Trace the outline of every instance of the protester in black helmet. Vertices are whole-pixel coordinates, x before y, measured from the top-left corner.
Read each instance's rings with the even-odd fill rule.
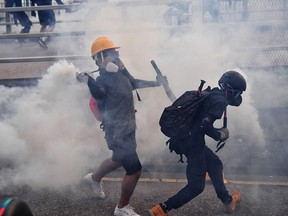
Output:
[[[228,128],[214,128],[213,123],[222,116],[228,105],[234,106],[238,106],[242,103],[242,98],[241,94],[246,90],[246,82],[243,76],[235,69],[225,72],[219,80],[219,84],[220,88],[213,88],[209,96],[204,100],[200,110],[191,125],[191,133],[189,137],[181,140],[182,141],[181,146],[186,149],[184,154],[187,158],[187,163],[186,174],[188,182],[186,186],[173,196],[164,202],[156,205],[149,210],[150,216],[166,216],[170,210],[179,208],[203,192],[205,185],[205,173],[208,172],[216,192],[217,196],[223,203],[227,213],[232,213],[240,199],[240,191],[234,191],[230,196],[225,186],[223,174],[223,165],[219,157],[209,148],[205,145],[205,134],[217,141],[223,142],[230,137]]]
[[[246,90],[246,82],[244,78],[241,74],[236,71],[229,71],[225,73],[224,73],[220,79],[218,83],[221,89],[227,92],[227,96],[229,104],[229,105],[234,106],[239,106],[242,102],[242,98],[241,94]]]
[[[132,90],[138,88],[155,87],[161,84],[157,81],[148,81],[136,79],[130,74],[119,57],[118,48],[108,37],[99,37],[92,43],[91,52],[92,57],[99,69],[99,76],[95,80],[86,73],[82,73],[77,76],[78,80],[86,81],[91,94],[97,101],[99,107],[102,112],[102,116],[104,124],[105,137],[109,149],[112,150],[112,157],[103,161],[95,172],[87,174],[84,178],[85,182],[91,185],[96,196],[103,199],[106,197],[102,187],[102,179],[105,175],[122,166],[125,170],[126,174],[123,179],[121,189],[121,196],[114,212],[114,216],[136,216],[138,215],[128,203],[133,193],[141,173],[142,166],[139,160],[136,150],[136,144],[135,133],[136,129],[135,112]]]

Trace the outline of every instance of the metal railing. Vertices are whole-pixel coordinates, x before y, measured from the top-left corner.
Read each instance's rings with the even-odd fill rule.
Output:
[[[0,14],[3,13],[5,13],[5,17],[6,33],[9,34],[11,33],[11,25],[13,25],[11,21],[10,20],[10,13],[21,11],[27,12],[28,11],[32,11],[51,10],[72,10],[76,8],[78,8],[82,6],[81,4],[69,4],[67,5],[59,5],[41,6],[32,6],[18,7],[14,7],[0,8]]]
[[[90,56],[68,55],[58,55],[56,56],[41,56],[23,57],[1,58],[0,63],[17,63],[32,62],[36,62],[57,61],[62,59],[71,60],[81,60],[90,58]],[[14,34],[8,33],[10,34],[0,34],[0,40],[18,39],[35,38],[46,37],[81,36],[85,35],[87,33],[84,31],[75,31],[73,32],[51,32],[29,33]],[[69,10],[81,7],[81,4],[71,4],[69,5],[63,5],[41,6],[32,6],[18,7],[4,8],[0,8],[0,14],[5,13],[7,17],[9,17],[9,13],[13,12],[22,11],[28,11],[51,10],[49,9],[58,10],[65,10],[69,9]],[[33,85],[37,83],[38,78],[30,78],[28,79],[24,78],[19,79],[15,79],[14,85],[13,82],[14,79],[8,79],[2,80],[2,84],[9,85],[7,86],[19,85],[21,86],[33,84]],[[16,24],[13,22],[5,22],[0,25],[6,25],[6,29],[11,29],[11,25]],[[64,21],[57,21],[60,22],[80,22],[80,20],[66,20]],[[5,19],[8,20],[10,19]]]
[[[59,5],[41,6],[32,6],[20,7],[16,7],[0,8],[0,13],[8,13],[20,11],[31,11],[48,10],[65,10],[69,9],[78,8],[82,5],[80,4],[69,4],[67,5]]]
[[[67,60],[84,60],[91,59],[91,57],[90,56],[76,55],[59,55],[57,56],[47,56],[25,57],[7,58],[0,58],[0,64],[3,63],[16,63],[33,62],[37,62],[52,61],[56,61],[64,59]]]
[[[184,15],[190,19],[185,19],[186,23],[181,23],[173,27],[174,29],[185,32],[190,32],[195,18],[208,28],[210,24],[215,30],[215,34],[219,34],[220,42],[226,41],[229,36],[229,40],[234,42],[235,47],[231,48],[231,57],[239,67],[286,67],[288,64],[288,29],[286,28],[288,21],[286,16],[288,0],[218,0],[219,4],[217,8],[219,13],[219,18],[217,21],[212,19],[209,21],[204,21],[204,15],[207,9],[204,6],[204,1],[178,0],[159,0],[155,1],[149,0],[135,1],[130,1],[121,2],[103,2],[91,1],[87,3],[87,7],[97,7],[101,9],[112,8],[122,11],[121,15],[123,20],[128,19],[141,19],[153,16],[163,19],[163,13],[171,7],[172,3],[186,4],[186,11]],[[49,6],[27,7],[22,7],[21,10],[25,11],[51,9],[64,9],[72,7],[82,7],[78,5],[61,5]],[[0,39],[9,38],[34,37],[45,36],[46,32],[39,34],[26,34],[20,35],[14,34],[2,36],[0,34]],[[84,35],[84,32],[73,32],[69,33],[51,33],[50,36],[77,36]],[[147,27],[149,31],[166,31],[172,27],[167,24],[157,28],[152,25]],[[247,26],[247,25],[253,29],[248,33],[237,31],[237,29]],[[7,13],[7,11],[13,11],[20,10],[20,8],[2,8],[0,12]],[[228,28],[234,28],[234,31],[229,31],[228,36],[225,30]],[[253,40],[253,47],[250,45]],[[238,48],[237,44],[242,44]],[[140,7],[144,10],[139,10]]]
[[[86,32],[84,31],[80,31],[76,32],[50,32],[34,33],[30,33],[12,34],[4,34],[0,35],[0,39],[7,39],[24,38],[28,38],[39,37],[37,38],[44,37],[49,37],[54,36],[52,37],[59,36],[81,36],[86,34]]]

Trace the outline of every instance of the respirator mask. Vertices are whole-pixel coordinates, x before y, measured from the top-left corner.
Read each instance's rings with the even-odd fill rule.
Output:
[[[234,106],[240,106],[242,102],[242,96],[241,96],[243,92],[241,91],[231,89],[227,89],[227,96],[229,105]]]
[[[124,64],[122,62],[119,57],[119,51],[117,51],[114,49],[107,49],[96,54],[93,58],[94,59],[96,64],[99,68],[112,73],[118,72],[118,71],[123,69],[124,68]]]

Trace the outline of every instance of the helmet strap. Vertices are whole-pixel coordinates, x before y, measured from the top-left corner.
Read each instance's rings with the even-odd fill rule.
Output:
[[[100,55],[101,53],[101,58],[102,64],[104,62],[104,58],[103,51],[101,51]]]

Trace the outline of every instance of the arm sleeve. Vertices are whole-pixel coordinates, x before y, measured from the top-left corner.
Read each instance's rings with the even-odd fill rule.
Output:
[[[156,87],[162,85],[159,82],[155,81],[150,81],[138,79],[136,79],[128,72],[126,68],[123,71],[123,73],[130,81],[132,85],[133,89],[134,89],[138,88],[136,89],[151,87]]]
[[[100,83],[96,81],[91,77],[89,76],[87,84],[90,92],[92,96],[96,99],[102,99],[105,95],[105,87],[103,85],[99,84]]]
[[[216,119],[221,119],[222,116],[224,111],[227,106],[227,103],[223,102],[220,101],[220,102],[213,103],[208,110],[207,114],[203,119],[201,122],[200,127],[203,132],[208,136],[212,138],[217,141],[219,141],[221,136],[217,129],[215,127],[214,129],[213,123],[214,123]]]
[[[132,84],[136,87],[134,88],[141,88],[154,87],[161,86],[159,85],[161,84],[156,81],[151,81],[136,79],[134,79],[134,83]]]

